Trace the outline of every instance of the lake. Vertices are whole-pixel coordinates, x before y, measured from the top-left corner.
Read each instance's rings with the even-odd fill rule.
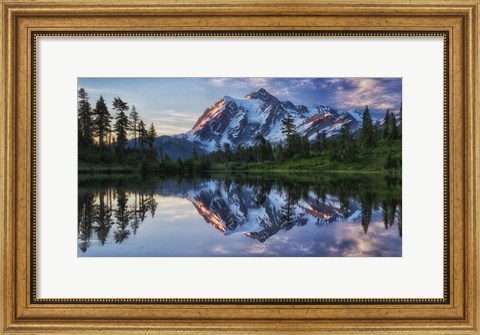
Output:
[[[275,173],[263,174],[233,173],[207,176],[160,178],[143,180],[139,178],[90,178],[79,183],[78,198],[78,257],[85,257],[259,257],[402,257],[401,180],[391,177],[363,174],[357,175],[313,172],[282,174]]]

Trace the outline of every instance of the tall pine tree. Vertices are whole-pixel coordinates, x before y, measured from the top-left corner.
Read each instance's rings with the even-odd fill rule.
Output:
[[[387,110],[386,113],[383,124],[383,139],[389,140],[392,141],[397,139],[398,137],[398,131],[396,123],[396,119],[394,113]]]
[[[143,153],[143,151],[147,143],[147,131],[144,124],[143,120],[140,119],[139,121],[138,128],[138,137],[140,149]]]
[[[78,92],[78,107],[77,105],[78,112],[78,135],[79,145],[85,147],[91,147],[93,144],[93,139],[94,127],[93,123],[91,106],[88,100],[88,95],[84,88],[80,88]]]
[[[136,112],[136,108],[133,104],[131,110],[129,117],[130,115],[130,121],[131,129],[133,132],[134,144],[134,148],[137,149],[137,131],[139,119],[139,115],[137,111]]]
[[[389,129],[389,139],[392,140],[396,140],[398,137],[398,132],[397,128],[395,114],[394,116],[393,112],[389,114],[391,115],[389,122],[390,122]]]
[[[403,102],[401,102],[399,112],[399,117],[398,134],[400,138],[402,135],[402,114],[403,106]]]
[[[350,129],[348,125],[349,124],[344,124],[341,129],[340,134],[338,141],[338,145],[339,157],[341,161],[346,161],[349,157],[352,138],[350,133]]]
[[[366,148],[370,148],[374,146],[375,142],[374,133],[374,128],[372,120],[370,114],[369,110],[368,105],[367,105],[364,111],[363,116],[361,132],[360,137],[361,135],[361,140],[363,144]]]
[[[105,140],[111,129],[110,123],[112,118],[105,103],[102,95],[96,102],[96,106],[93,112],[94,120],[93,119],[94,127],[94,133],[98,138],[99,145],[100,149],[104,149]]]
[[[286,136],[286,150],[288,158],[293,156],[294,143],[296,132],[294,121],[291,115],[288,113],[282,120],[282,130],[281,128],[282,133]]]
[[[130,123],[128,118],[125,113],[128,109],[127,103],[122,101],[121,98],[117,97],[118,98],[114,98],[113,103],[112,102],[113,107],[117,112],[115,117],[114,130],[116,134],[117,141],[116,146],[119,153],[123,153],[127,139],[127,131],[128,133]]]
[[[383,128],[382,135],[383,139],[389,139],[390,135],[390,128],[391,122],[390,124],[391,116],[390,111],[387,109],[383,122]]]
[[[147,134],[147,138],[148,144],[150,149],[153,149],[154,141],[157,136],[153,122],[152,122],[148,130]]]

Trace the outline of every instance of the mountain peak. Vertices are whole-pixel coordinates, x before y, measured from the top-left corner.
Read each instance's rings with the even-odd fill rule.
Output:
[[[208,152],[214,151],[219,144],[228,143],[234,148],[240,145],[245,147],[252,146],[255,142],[255,137],[261,135],[272,143],[278,143],[284,139],[284,135],[281,131],[282,127],[282,120],[288,113],[292,116],[298,133],[302,136],[306,136],[310,141],[314,141],[320,133],[325,133],[327,137],[339,136],[342,125],[348,124],[351,132],[357,131],[362,124],[362,116],[356,111],[338,111],[328,106],[318,105],[311,109],[302,104],[298,105],[290,101],[281,101],[264,88],[260,88],[248,94],[243,98],[237,98],[226,95],[205,111],[197,121],[192,129],[185,134],[186,138],[192,142],[200,143],[199,147]]]
[[[261,100],[265,102],[275,102],[279,103],[279,101],[276,97],[271,94],[266,90],[264,88],[260,88],[260,89],[245,96],[245,98],[252,99],[257,99]]]

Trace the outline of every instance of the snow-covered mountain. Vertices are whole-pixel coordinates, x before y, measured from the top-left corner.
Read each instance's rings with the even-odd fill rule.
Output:
[[[339,197],[335,195],[326,194],[322,200],[314,190],[309,190],[303,197],[296,199],[291,198],[288,192],[281,188],[274,187],[262,190],[258,185],[231,181],[201,180],[193,185],[184,182],[167,182],[155,191],[162,196],[173,196],[189,200],[207,223],[224,235],[242,234],[263,243],[272,236],[283,230],[289,230],[297,226],[312,225],[320,226],[344,222],[357,222],[366,234],[369,222],[362,220],[362,206],[358,200],[350,198],[347,203],[341,201]],[[369,217],[382,215],[382,209],[371,211]]]
[[[338,135],[342,126],[347,124],[352,132],[356,131],[360,126],[362,120],[361,113],[355,110],[347,111],[336,110],[328,106],[319,105],[312,109],[300,104],[296,105],[290,101],[282,101],[262,88],[257,91],[251,93],[240,99],[225,96],[203,112],[203,115],[199,118],[191,130],[178,138],[183,138],[193,143],[199,143],[207,151],[214,151],[220,145],[228,143],[234,148],[239,145],[250,146],[254,144],[256,136],[262,135],[272,143],[277,143],[283,140],[284,136],[281,131],[282,127],[282,119],[289,114],[293,119],[298,133],[302,136],[307,135],[310,140],[314,141],[319,133],[325,133],[327,137]]]
[[[322,132],[328,137],[338,136],[343,125],[347,125],[353,134],[361,128],[363,111],[351,110],[345,111],[335,109],[329,106],[317,105],[311,108],[301,104],[295,104],[290,101],[282,101],[262,88],[257,91],[251,93],[242,98],[236,98],[225,96],[203,112],[194,125],[192,129],[185,133],[172,136],[160,136],[155,141],[155,146],[167,153],[173,159],[191,157],[194,147],[198,155],[214,151],[228,142],[234,151],[239,145],[246,147],[253,145],[257,136],[261,135],[273,144],[280,142],[286,138],[282,131],[282,121],[288,114],[292,117],[297,133],[301,136],[307,136],[310,141],[315,141]],[[382,120],[371,119],[381,124]],[[397,112],[396,117],[399,123],[399,116]],[[132,140],[129,145],[133,146]]]

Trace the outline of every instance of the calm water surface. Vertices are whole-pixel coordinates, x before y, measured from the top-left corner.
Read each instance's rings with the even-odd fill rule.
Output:
[[[381,256],[402,257],[401,181],[381,176],[358,176],[354,177],[338,175],[318,176],[247,175],[236,174],[227,176],[186,178],[170,178],[146,181],[104,180],[80,183],[78,197],[78,257],[107,257],[222,256],[314,256],[318,257]]]

